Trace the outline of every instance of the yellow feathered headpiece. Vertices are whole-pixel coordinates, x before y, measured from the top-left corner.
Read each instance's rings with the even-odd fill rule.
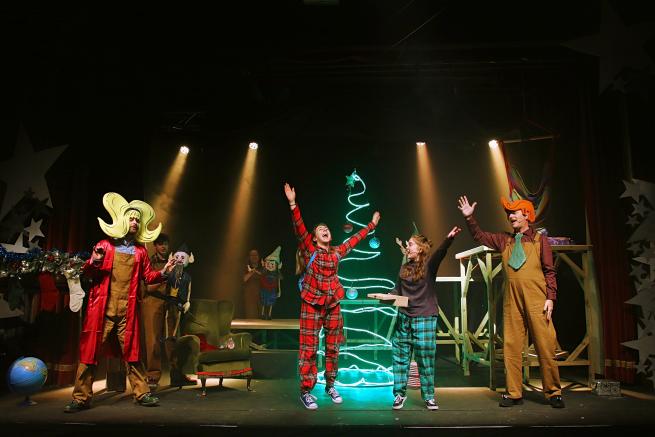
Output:
[[[138,200],[134,200],[128,203],[119,193],[110,192],[103,195],[103,204],[105,208],[109,213],[112,219],[112,225],[108,224],[98,217],[99,224],[103,232],[110,237],[115,238],[121,238],[128,234],[129,228],[129,218],[136,217],[140,219],[140,227],[134,239],[141,243],[146,243],[154,241],[160,234],[162,227],[161,223],[152,231],[148,229],[148,225],[154,220],[155,216],[154,210],[148,203]]]

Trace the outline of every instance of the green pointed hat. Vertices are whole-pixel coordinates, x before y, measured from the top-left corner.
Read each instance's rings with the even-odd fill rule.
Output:
[[[280,264],[280,258],[281,246],[277,246],[275,250],[264,259],[266,261],[274,261]]]

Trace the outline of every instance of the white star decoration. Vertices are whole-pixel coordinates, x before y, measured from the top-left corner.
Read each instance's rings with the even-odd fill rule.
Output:
[[[633,242],[629,245],[628,250],[634,254],[635,254],[643,249],[641,247],[641,242],[637,241]]]
[[[40,199],[47,199],[48,206],[53,207],[45,176],[47,171],[67,147],[67,145],[55,147],[35,152],[25,130],[21,126],[18,136],[13,157],[9,160],[0,162],[0,179],[6,183],[6,189],[0,212],[0,220],[4,217],[10,209],[14,207],[27,191],[31,189],[36,197]]]
[[[653,68],[654,64],[644,47],[652,33],[653,22],[627,27],[612,8],[608,1],[603,1],[602,6],[600,29],[600,33],[570,41],[563,45],[577,51],[599,57],[599,93],[603,92],[608,86],[614,82],[619,74],[627,67],[637,70],[648,70]]]
[[[45,237],[40,228],[43,220],[42,219],[37,222],[34,221],[34,219],[31,219],[31,223],[30,226],[25,228],[25,231],[29,232],[28,233],[28,242],[31,242],[34,238],[39,237]]]
[[[653,242],[649,242],[649,247],[645,249],[641,252],[641,255],[647,258],[655,258],[655,245]]]
[[[640,184],[636,182],[623,180],[624,185],[626,189],[620,196],[620,198],[630,197],[636,202],[640,201],[639,200],[641,189]]]
[[[642,307],[643,314],[647,318],[650,313],[655,312],[655,288],[650,288],[638,293],[626,302],[626,303]]]
[[[633,242],[641,240],[645,240],[648,241],[652,239],[655,234],[655,214],[648,214],[645,218],[633,232],[627,242]]]
[[[655,355],[655,336],[651,335],[645,335],[637,340],[635,340],[624,342],[621,344],[629,348],[639,350],[639,357],[647,357],[651,355]]]
[[[643,217],[647,216],[651,209],[645,204],[643,200],[639,200],[639,202],[637,203],[633,203],[634,212],[632,213],[635,215],[639,215]]]
[[[631,216],[630,216],[626,222],[629,226],[637,226],[639,223],[639,221],[635,215]]]
[[[637,292],[640,292],[653,286],[654,284],[652,281],[639,279],[634,281]]]
[[[639,264],[640,265],[635,265],[631,266],[630,276],[633,276],[640,279],[643,278],[646,273],[646,270],[645,270],[643,265]]]
[[[8,252],[21,253],[26,253],[28,249],[28,248],[23,245],[23,233],[21,232],[18,237],[15,243],[14,244],[4,243],[0,243]]]

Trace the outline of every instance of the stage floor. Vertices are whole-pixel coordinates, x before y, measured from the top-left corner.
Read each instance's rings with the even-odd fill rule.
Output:
[[[1,420],[0,425],[4,435],[94,435],[129,431],[130,435],[140,433],[157,436],[182,435],[253,435],[257,433],[278,432],[282,435],[301,435],[305,436],[354,434],[378,435],[416,434],[449,435],[527,435],[556,435],[562,432],[597,436],[600,431],[615,431],[626,428],[654,429],[655,423],[655,402],[652,395],[635,393],[618,398],[600,397],[578,384],[571,385],[564,393],[567,409],[556,410],[547,405],[539,391],[526,392],[524,405],[505,409],[497,406],[499,395],[485,387],[461,387],[437,388],[438,412],[425,409],[418,390],[411,390],[404,408],[398,412],[391,409],[391,387],[373,388],[341,388],[344,404],[333,405],[319,385],[313,393],[318,397],[319,409],[315,411],[304,410],[298,399],[297,380],[291,379],[253,380],[254,392],[246,392],[245,380],[226,380],[222,389],[213,381],[206,397],[199,397],[199,388],[185,388],[181,390],[164,387],[156,391],[162,402],[159,407],[147,408],[134,405],[129,390],[125,393],[97,393],[92,409],[73,414],[63,414],[63,407],[70,401],[71,387],[45,391],[33,397],[39,404],[31,407],[18,406],[21,398],[13,394],[0,397]],[[97,381],[93,387],[99,390],[104,388],[104,381]]]

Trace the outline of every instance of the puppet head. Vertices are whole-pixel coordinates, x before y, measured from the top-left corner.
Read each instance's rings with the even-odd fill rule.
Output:
[[[263,264],[266,270],[270,272],[276,271],[281,269],[282,265],[280,261],[280,256],[281,248],[279,245],[276,249],[263,260]]]
[[[176,263],[176,266],[180,265],[185,268],[190,264],[194,263],[195,259],[193,254],[190,250],[186,244],[182,244],[175,253],[170,253],[169,259],[175,259]]]

